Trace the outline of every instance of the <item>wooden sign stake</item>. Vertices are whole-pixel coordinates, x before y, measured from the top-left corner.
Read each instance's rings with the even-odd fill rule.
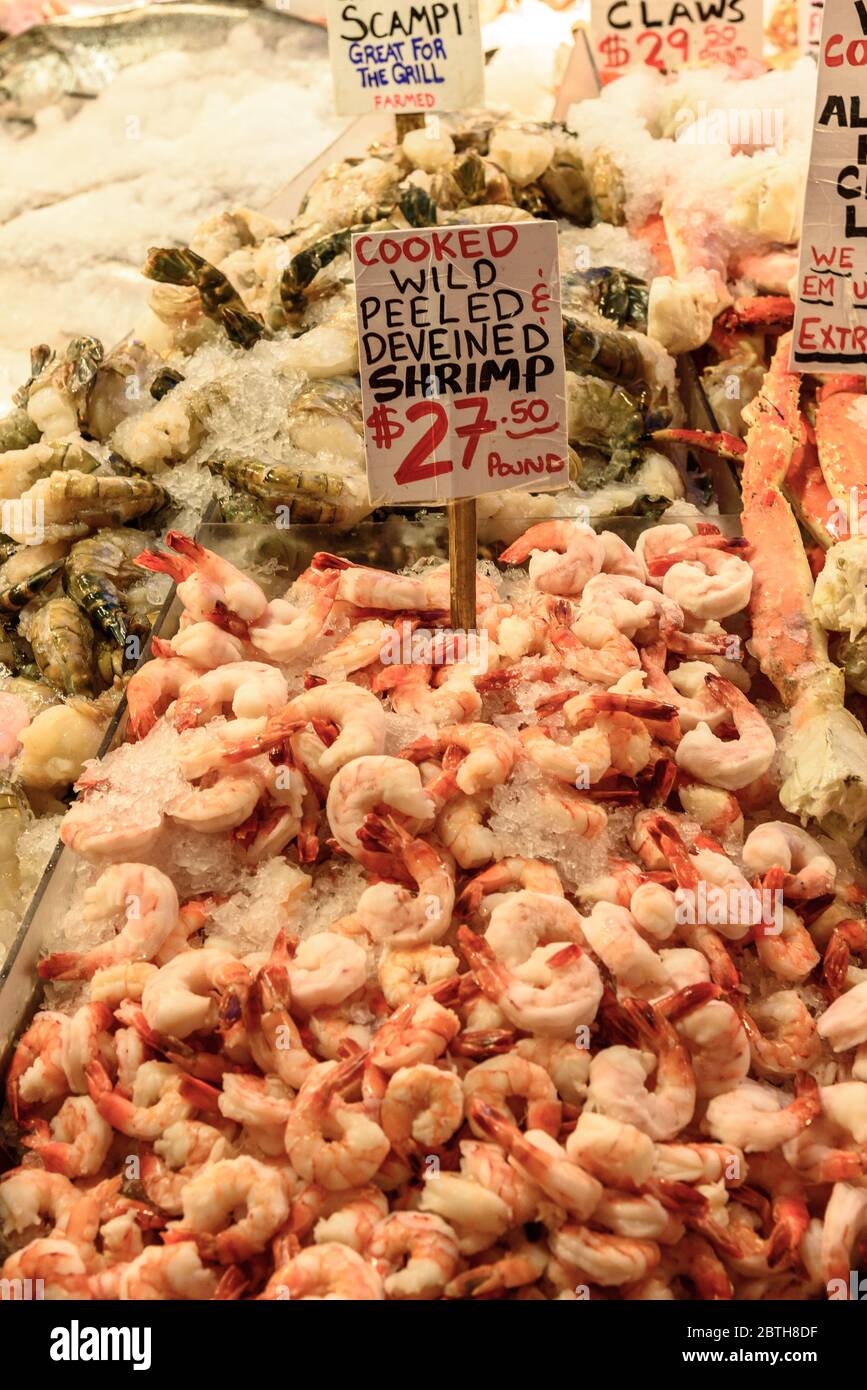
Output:
[[[470,632],[476,628],[476,575],[477,539],[476,499],[471,497],[449,501],[447,509],[448,518],[451,614],[452,629]]]

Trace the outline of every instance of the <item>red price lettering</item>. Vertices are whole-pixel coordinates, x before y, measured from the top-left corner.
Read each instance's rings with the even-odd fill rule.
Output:
[[[461,463],[464,470],[469,469],[472,464],[481,436],[496,429],[496,422],[487,416],[487,401],[483,396],[454,401],[455,410],[476,410],[476,418],[471,422],[456,426],[455,434],[466,441]]]
[[[427,458],[433,455],[448,433],[449,424],[448,411],[438,402],[426,400],[414,403],[406,410],[406,418],[409,423],[429,416],[431,420],[430,426],[419,438],[394,474],[395,481],[400,485],[426,480],[451,472],[453,468],[451,460],[424,462]]]
[[[512,421],[517,424],[524,424],[528,422],[539,425],[548,417],[548,405],[546,401],[537,398],[530,401],[522,398],[512,402],[511,411]]]
[[[395,480],[400,486],[429,479],[454,471],[451,459],[437,461],[432,457],[449,432],[449,414],[446,408],[437,401],[425,400],[409,405],[405,417],[409,424],[421,419],[430,419],[430,424],[409,451],[395,473]],[[473,397],[453,401],[454,411],[475,411],[475,418],[454,427],[454,434],[465,442],[460,464],[465,471],[472,466],[480,438],[496,429],[496,421],[488,417],[486,397]]]
[[[643,32],[636,37],[636,44],[642,52],[645,65],[652,66],[663,72],[668,71],[670,64],[667,60],[668,56],[663,50],[667,48],[678,55],[683,65],[689,60],[689,32],[683,28],[674,28],[663,38],[659,33],[649,30]]]

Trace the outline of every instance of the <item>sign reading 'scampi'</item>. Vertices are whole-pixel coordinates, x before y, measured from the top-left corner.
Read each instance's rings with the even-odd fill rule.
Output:
[[[529,485],[536,491],[564,487],[568,481],[564,349],[559,293],[557,229],[553,221],[354,234],[353,247],[369,495],[372,502],[436,502]]]
[[[818,83],[809,172],[801,238],[797,298],[791,361],[792,370],[829,372],[839,367],[867,375],[867,3],[863,0],[825,0],[818,68]]]
[[[481,40],[478,0],[430,0],[413,3],[403,0],[328,0],[328,37],[337,113],[351,116],[378,110],[394,113],[461,110],[484,103],[484,62]]]
[[[647,65],[662,71],[670,71],[690,63],[736,63],[749,56],[761,58],[763,37],[762,0],[591,0],[591,23],[594,58],[603,84],[633,68]]]

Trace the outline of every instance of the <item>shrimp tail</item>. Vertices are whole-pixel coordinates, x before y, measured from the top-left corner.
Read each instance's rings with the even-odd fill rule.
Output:
[[[667,998],[658,1006],[668,1019],[673,1022],[683,1017],[694,1009],[720,997],[723,992],[719,985],[708,981],[703,981],[686,986]]]
[[[38,973],[40,978],[46,980],[60,980],[71,981],[90,977],[84,962],[82,954],[77,952],[55,952],[43,958],[38,964]]]
[[[219,1103],[220,1091],[205,1081],[193,1076],[187,1075],[179,1082],[179,1091],[184,1099],[199,1109],[219,1113]]]
[[[176,582],[180,582],[190,577],[195,570],[195,566],[186,561],[181,557],[167,552],[145,549],[136,557],[134,563],[139,567],[157,573],[164,573],[168,575]]]

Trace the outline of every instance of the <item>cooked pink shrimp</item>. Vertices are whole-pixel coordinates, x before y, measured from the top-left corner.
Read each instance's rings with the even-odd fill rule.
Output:
[[[543,1277],[549,1263],[550,1256],[544,1241],[534,1242],[522,1234],[509,1237],[509,1251],[497,1259],[472,1267],[451,1280],[444,1291],[447,1298],[484,1297],[490,1294],[530,1286]]]
[[[387,807],[404,817],[411,832],[430,826],[435,814],[435,803],[424,789],[418,768],[405,759],[386,756],[357,757],[341,768],[331,783],[326,804],[326,813],[332,833],[343,850],[368,864],[368,854],[358,837],[358,832],[370,813],[382,806]]]
[[[235,762],[279,746],[295,731],[317,721],[338,726],[338,735],[318,760],[317,773],[329,780],[346,765],[357,758],[378,756],[383,753],[386,739],[385,715],[381,703],[375,695],[350,682],[336,682],[316,686],[291,700],[284,708],[270,717],[263,730],[247,744],[237,748],[228,756],[228,761]]]
[[[410,757],[417,761],[419,757],[430,758],[436,751],[445,752],[453,746],[466,754],[455,771],[455,782],[458,789],[468,795],[490,790],[504,783],[510,775],[519,751],[517,741],[504,730],[486,723],[448,724],[439,730],[436,740],[422,739],[401,752],[401,757]]]
[[[664,641],[643,646],[641,653],[641,664],[646,676],[647,688],[660,699],[674,706],[677,712],[681,728],[685,733],[703,723],[713,730],[728,719],[728,713],[724,705],[713,699],[705,684],[705,676],[715,674],[713,666],[702,662],[684,663],[669,674],[665,672],[666,651]]]
[[[552,1037],[574,1037],[576,1028],[593,1021],[602,997],[602,983],[597,968],[588,955],[575,943],[564,946],[556,942],[536,948],[526,961],[509,969],[498,960],[488,942],[462,926],[458,932],[458,937],[476,979],[483,992],[495,1001],[507,1018],[516,1026],[526,1031]]]
[[[506,564],[520,564],[529,559],[529,573],[533,588],[545,593],[566,596],[580,594],[588,581],[601,570],[606,553],[604,542],[590,527],[580,522],[564,519],[542,522],[533,526],[501,553],[500,560]]]
[[[231,634],[211,621],[183,621],[189,615],[182,615],[179,631],[166,643],[160,638],[151,639],[154,656],[183,658],[202,670],[211,670],[226,663],[242,661],[245,657],[247,649],[243,640]]]
[[[597,1232],[586,1226],[570,1223],[560,1227],[550,1241],[551,1249],[557,1258],[577,1270],[592,1283],[607,1286],[617,1286],[634,1283],[646,1278],[660,1262],[660,1249],[654,1242]]]
[[[454,878],[449,865],[441,852],[423,838],[413,836],[391,817],[369,816],[357,837],[366,848],[394,858],[396,870],[415,879],[417,894],[401,885],[379,882],[367,888],[358,900],[355,914],[374,940],[398,946],[412,946],[438,940],[450,927],[454,903]],[[378,872],[383,872],[382,858],[377,858]]]
[[[540,1066],[548,1073],[560,1098],[566,1103],[579,1107],[584,1104],[589,1076],[590,1054],[574,1042],[542,1037],[518,1039],[512,1050],[514,1054]]]
[[[746,871],[753,875],[765,875],[766,886],[782,888],[788,898],[810,899],[834,892],[837,870],[835,863],[821,848],[818,842],[798,825],[777,821],[770,821],[758,826],[750,832],[743,846],[743,860]],[[774,883],[768,883],[768,874],[774,875]]]
[[[475,1133],[479,1133],[472,1124],[472,1104],[477,1099],[483,1101],[488,1107],[511,1122],[516,1112],[512,1108],[512,1101],[520,1101],[528,1129],[543,1130],[556,1138],[559,1132],[562,1116],[562,1107],[553,1081],[543,1067],[514,1051],[500,1056],[492,1057],[471,1068],[463,1077],[463,1087],[467,1114]]]
[[[180,1238],[191,1235],[204,1255],[225,1264],[245,1260],[263,1250],[289,1216],[289,1200],[285,1179],[280,1171],[247,1155],[206,1164],[188,1181],[182,1191],[183,1216],[170,1230]]]
[[[512,1226],[521,1226],[534,1218],[543,1197],[541,1189],[533,1182],[529,1180],[510,1163],[499,1144],[472,1140],[462,1140],[459,1145],[461,1157],[461,1174],[497,1195],[509,1208]]]
[[[387,667],[373,680],[371,688],[379,692],[389,692],[392,709],[403,716],[416,715],[421,721],[439,726],[477,717],[482,705],[482,698],[468,672],[455,670],[450,672],[447,680],[435,688],[430,686],[430,667],[416,665]]]
[[[637,929],[636,920],[628,909],[609,903],[601,902],[594,905],[589,917],[582,920],[582,928],[587,944],[615,978],[619,989],[651,997],[665,988],[668,979],[664,964],[656,950],[642,938]]]
[[[127,702],[129,715],[128,726],[129,735],[132,740],[143,738],[153,728],[161,714],[201,675],[200,667],[178,655],[168,658],[154,658],[144,664],[131,676],[126,689]]]
[[[640,1041],[651,1049],[651,1053],[621,1046],[609,1047],[595,1056],[591,1064],[587,1104],[593,1109],[641,1129],[655,1140],[673,1139],[691,1120],[695,1109],[696,1083],[687,1049],[670,1022],[659,1009],[643,1001],[629,998],[621,1006],[631,1021]],[[654,1070],[654,1059],[652,1053],[656,1053],[655,1090],[647,1090],[647,1079]]]
[[[375,1301],[385,1299],[381,1278],[371,1264],[348,1246],[333,1242],[304,1249],[275,1270],[260,1298],[268,1300],[322,1300]]]
[[[195,1100],[186,1099],[186,1095],[195,1095],[200,1085],[173,1064],[150,1060],[141,1065],[136,1074],[131,1098],[112,1088],[106,1070],[98,1063],[92,1063],[88,1070],[88,1080],[92,1099],[102,1119],[109,1125],[130,1137],[150,1141],[157,1139],[172,1124],[188,1119],[196,1109]],[[202,1093],[208,1089],[201,1085]]]
[[[506,857],[472,878],[462,893],[458,904],[460,908],[471,913],[478,911],[486,895],[499,894],[518,888],[553,896],[564,896],[562,884],[559,874],[554,866],[543,861],[519,857]]]
[[[198,621],[225,613],[245,624],[258,618],[267,606],[266,597],[258,585],[229,562],[192,539],[176,531],[169,531],[165,538],[170,551],[143,551],[135,561],[142,568],[170,575],[177,582],[177,593],[186,610]]]
[[[387,1002],[392,1009],[396,1009],[408,1001],[415,993],[419,986],[432,985],[451,978],[457,974],[459,967],[458,958],[451,947],[426,944],[405,948],[388,945],[381,955],[377,966],[379,982]]]
[[[694,1184],[710,1184],[725,1181],[727,1185],[734,1186],[743,1182],[747,1174],[747,1161],[741,1149],[731,1145],[704,1143],[679,1143],[674,1141],[654,1145],[652,1172],[654,1177],[671,1182],[684,1182]],[[752,1159],[749,1172],[752,1177]]]
[[[551,641],[564,658],[567,668],[577,674],[581,679],[609,686],[629,672],[639,668],[639,653],[633,642],[608,618],[601,613],[581,611],[570,627],[551,628]]]
[[[88,1090],[85,1072],[91,1061],[98,1059],[111,1061],[114,1054],[114,1043],[110,1035],[114,1022],[112,1010],[102,1003],[84,1004],[70,1017],[62,1031],[61,1060],[73,1093],[85,1094]]]
[[[702,1127],[715,1138],[726,1144],[732,1144],[747,1152],[766,1152],[795,1137],[818,1115],[821,1105],[818,1088],[814,1079],[804,1072],[796,1078],[796,1097],[791,1102],[786,1094],[766,1084],[745,1078],[733,1089],[710,1100]]]
[[[338,1004],[361,988],[366,981],[368,969],[367,954],[363,947],[346,936],[330,931],[323,931],[306,938],[298,947],[287,967],[292,999],[299,1009],[309,1013],[321,1007]]]
[[[135,1259],[124,1267],[120,1275],[118,1296],[121,1300],[140,1301],[183,1300],[201,1301],[211,1299],[215,1294],[218,1282],[218,1275],[203,1264],[197,1245],[192,1240],[157,1246],[149,1246]]]
[[[506,1201],[479,1181],[450,1172],[427,1169],[423,1175],[425,1186],[419,1204],[422,1211],[430,1211],[447,1221],[457,1235],[460,1252],[465,1255],[472,1255],[486,1249],[509,1229],[511,1222],[510,1208]]]
[[[389,1074],[401,1067],[433,1062],[443,1054],[460,1029],[460,1020],[456,1014],[439,1002],[439,997],[449,997],[455,992],[452,981],[448,980],[416,994],[390,1016],[375,1033],[370,1049],[369,1063],[379,1070]]]
[[[463,869],[475,869],[489,863],[497,856],[497,841],[494,832],[485,825],[484,818],[490,804],[490,794],[481,793],[471,797],[461,793],[450,798],[437,814],[436,831],[438,839]]]
[[[680,606],[637,578],[626,575],[599,574],[588,581],[582,596],[581,609],[583,613],[599,615],[613,622],[619,631],[640,645],[658,639],[662,630],[682,630],[685,617]]]
[[[327,1063],[309,1075],[299,1091],[285,1131],[285,1147],[293,1168],[305,1180],[315,1182],[330,1191],[362,1186],[376,1174],[390,1147],[389,1140],[378,1124],[362,1112],[339,1100],[339,1092],[350,1087],[360,1077],[365,1061],[364,1055],[336,1064]]]
[[[428,1063],[419,1063],[412,1066],[400,1068],[390,1076],[381,1104],[380,1121],[383,1130],[393,1145],[400,1150],[410,1145],[423,1146],[425,1151],[446,1144],[462,1123],[464,1110],[464,1092],[460,1078],[454,1073]]]
[[[584,920],[573,906],[562,895],[537,892],[523,889],[505,896],[491,914],[485,940],[500,961],[511,969],[528,961],[535,949],[541,945],[573,942],[580,946],[586,945],[583,930]]]
[[[242,660],[224,664],[202,674],[186,685],[175,705],[172,718],[176,729],[182,730],[205,723],[222,712],[228,704],[236,717],[255,718],[272,715],[285,706],[288,696],[287,681],[276,667],[260,662]]]
[[[529,1130],[525,1134],[478,1098],[471,1103],[470,1114],[474,1131],[485,1135],[502,1146],[512,1163],[527,1180],[538,1185],[549,1198],[578,1220],[586,1220],[591,1216],[602,1195],[602,1184],[569,1159],[566,1151],[548,1134],[540,1130]]]
[[[782,930],[756,928],[756,952],[760,961],[771,973],[788,982],[795,984],[803,982],[819,964],[821,957],[808,930],[794,911],[784,907],[782,911]]]
[[[388,1199],[384,1192],[374,1185],[331,1192],[310,1182],[292,1201],[289,1226],[292,1233],[302,1239],[312,1231],[315,1244],[341,1243],[348,1246],[360,1254],[364,1254],[373,1230],[388,1213]]]
[[[734,793],[690,781],[684,775],[678,782],[677,794],[685,812],[702,826],[704,830],[718,839],[726,841],[730,838],[739,844],[743,840],[744,822],[743,814],[738,800]]]
[[[867,1041],[867,980],[859,983],[835,999],[817,1021],[817,1031],[821,1038],[825,1039],[835,1052],[846,1051]]]
[[[177,923],[179,910],[177,894],[171,880],[159,870],[147,864],[124,863],[110,866],[84,895],[83,919],[90,923],[108,923],[120,913],[125,914],[125,923],[120,932],[109,941],[86,952],[56,952],[39,961],[40,978],[87,979],[98,969],[125,960],[151,960]]]
[[[321,635],[334,603],[333,595],[326,591],[319,594],[309,606],[300,608],[284,599],[273,599],[249,627],[249,640],[257,650],[273,661],[287,663],[296,659]]]
[[[382,1279],[386,1297],[393,1299],[436,1299],[441,1297],[445,1288],[456,1272],[460,1258],[456,1236],[450,1225],[437,1216],[416,1211],[396,1211],[385,1217],[374,1230],[365,1253]]]
[[[747,698],[730,682],[717,675],[708,675],[704,680],[711,694],[729,710],[738,733],[738,739],[723,741],[715,736],[705,722],[685,733],[678,746],[675,754],[676,764],[699,781],[733,791],[739,790],[767,773],[776,754],[776,742],[768,724]]]
[[[66,1100],[50,1122],[31,1121],[31,1133],[21,1141],[37,1153],[46,1169],[73,1178],[91,1176],[99,1171],[107,1157],[113,1136],[111,1126],[101,1115],[90,1096],[73,1096]]]
[[[566,1139],[566,1151],[570,1159],[607,1186],[628,1188],[645,1185],[652,1171],[654,1159],[654,1142],[648,1135],[634,1125],[585,1109],[579,1116],[574,1130]]]
[[[44,1169],[19,1167],[9,1171],[0,1178],[0,1219],[3,1235],[20,1234],[49,1222],[51,1230],[72,1238],[75,1234],[73,1215],[83,1195],[65,1174]]]
[[[832,1280],[840,1280],[848,1287],[851,1269],[857,1266],[854,1253],[855,1243],[867,1228],[867,1190],[842,1182],[835,1184],[826,1208],[822,1227],[821,1256],[822,1275],[827,1285]]]
[[[179,1216],[183,1209],[182,1197],[184,1188],[189,1179],[208,1162],[232,1156],[232,1146],[226,1136],[213,1126],[200,1121],[188,1120],[171,1123],[153,1143],[153,1151],[141,1154],[141,1182],[148,1200],[169,1215]]]
[[[196,1031],[211,1031],[219,1022],[219,997],[224,990],[228,991],[236,985],[242,989],[253,980],[250,972],[232,953],[211,947],[180,953],[161,967],[157,974],[148,979],[142,993],[142,1011],[148,1025],[155,1033],[174,1038],[185,1038]]]
[[[710,619],[719,620],[741,611],[749,602],[753,578],[751,566],[735,554],[703,546],[689,558],[675,559],[675,551],[666,556],[662,591],[688,614],[700,620]]]
[[[69,1083],[63,1063],[62,1051],[64,1031],[67,1025],[67,1016],[58,1012],[40,1011],[18,1041],[9,1068],[6,1081],[6,1095],[13,1117],[18,1121],[23,1110],[31,1106],[58,1100],[69,1094]]]
[[[711,998],[706,1002],[678,1016],[676,1012],[670,1015],[675,1018],[677,1030],[687,1043],[699,1098],[709,1098],[730,1090],[749,1074],[751,1062],[750,1043],[740,1015],[727,1001]],[[662,1004],[664,1012],[667,1001]]]
[[[775,1080],[784,1078],[810,1068],[816,1063],[821,1049],[815,1020],[796,990],[782,990],[751,1001],[749,1007],[739,1006],[743,1026],[750,1043],[753,1070],[760,1076]]]
[[[66,1239],[48,1237],[35,1239],[9,1256],[0,1267],[0,1280],[4,1281],[0,1287],[7,1288],[6,1282],[29,1280],[40,1290],[39,1297],[51,1300],[69,1298],[71,1290],[80,1283],[86,1285],[90,1263],[79,1243]]]

